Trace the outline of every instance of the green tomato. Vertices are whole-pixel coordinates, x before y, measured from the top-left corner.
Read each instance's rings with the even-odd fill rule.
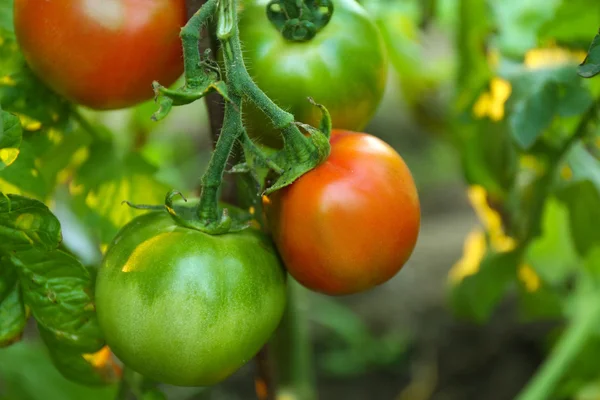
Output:
[[[167,212],[151,212],[135,219],[125,226],[115,238],[108,249],[98,274],[96,286],[96,305],[98,319],[107,343],[116,355],[129,367],[145,376],[164,383],[181,386],[208,386],[222,381],[253,357],[272,335],[282,316],[285,303],[285,272],[270,240],[256,229],[249,228],[239,232],[220,235],[211,235],[179,226]]]
[[[270,0],[245,0],[240,14],[239,31],[243,47],[246,66],[257,84],[276,104],[292,113],[298,121],[318,127],[321,117],[319,109],[308,102],[306,97],[311,97],[318,103],[325,105],[331,114],[334,128],[361,131],[373,116],[383,95],[387,78],[387,59],[384,43],[377,27],[363,8],[354,0],[333,0],[334,10],[330,22],[310,40],[305,42],[295,42],[284,39],[267,17],[266,7]],[[250,136],[269,146],[279,147],[282,143],[280,134],[266,117],[251,102],[244,104],[244,122]]]

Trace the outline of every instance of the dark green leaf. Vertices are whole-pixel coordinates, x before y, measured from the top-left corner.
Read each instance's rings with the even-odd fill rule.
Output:
[[[592,248],[600,243],[600,229],[598,229],[598,221],[600,221],[600,193],[592,181],[588,180],[575,182],[564,188],[559,192],[558,197],[568,207],[569,211],[571,231],[576,249],[580,254],[585,256]]]
[[[22,141],[19,157],[8,167],[0,171],[0,191],[4,192],[21,194],[41,200],[45,200],[50,193],[52,188],[42,175],[36,165],[36,157],[35,149],[29,141]]]
[[[19,286],[15,285],[10,293],[0,304],[0,347],[4,347],[13,343],[20,338],[25,327],[27,318]]]
[[[453,308],[458,316],[465,317],[481,323],[487,320],[509,286],[516,278],[517,267],[520,261],[520,254],[516,252],[498,253],[488,252],[485,256],[480,265],[479,270],[476,274],[468,276],[456,286],[452,289],[451,298]]]
[[[26,340],[16,344],[0,351],[0,379],[1,383],[0,396],[3,400],[114,400],[117,393],[117,385],[106,387],[91,387],[72,382],[63,377],[52,364],[46,350],[38,340]]]
[[[104,385],[114,383],[118,378],[112,366],[108,364],[95,365],[91,362],[85,359],[83,354],[79,351],[73,349],[56,340],[56,336],[42,327],[40,327],[40,335],[47,347],[52,361],[55,366],[64,377],[72,381],[91,386]]]
[[[92,279],[88,271],[79,261],[68,254],[59,250],[44,251],[33,248],[29,250],[19,252],[11,257],[13,264],[17,267],[24,294],[25,303],[30,308],[35,319],[48,335],[52,335],[56,342],[62,343],[71,350],[89,353],[99,350],[104,344],[99,328],[94,310],[91,283]]]
[[[600,32],[593,39],[593,40],[588,51],[588,55],[580,66],[578,71],[579,75],[585,78],[589,78],[594,76],[600,73]]]
[[[574,63],[544,68],[529,69],[520,64],[514,64],[506,62],[501,69],[502,76],[510,81],[512,86],[512,92],[509,100],[506,105],[513,137],[518,146],[529,151],[542,135],[556,132],[548,130],[556,116],[568,117],[575,116],[587,111],[592,101],[592,97],[589,89],[576,74]]]
[[[531,88],[530,95],[516,101],[510,117],[509,118],[512,136],[521,149],[529,149],[551,124],[556,112],[559,98],[558,93],[558,85],[554,82],[546,82],[540,86]]]
[[[582,85],[580,80],[566,84],[560,88],[559,96],[560,98],[557,110],[558,114],[562,117],[570,117],[579,115],[588,109],[591,105],[593,101],[593,97],[588,89]]]
[[[19,249],[36,246],[42,249],[49,250],[56,248],[60,242],[61,238],[60,223],[50,211],[47,206],[36,200],[31,199],[16,195],[5,195],[0,193],[0,250],[7,252],[12,252]]]
[[[16,271],[7,259],[3,258],[0,258],[0,302],[2,302],[12,291],[17,282],[18,277]]]
[[[519,295],[520,307],[519,309],[520,317],[526,320],[554,319],[558,319],[562,317],[564,313],[564,309],[563,298],[564,294],[559,291],[554,287],[546,286],[544,282],[541,287],[534,291],[528,291],[524,288],[520,288]]]
[[[495,123],[487,119],[483,119],[461,129],[458,133],[460,139],[461,161],[466,178],[469,184],[482,186],[496,200],[504,198],[512,185],[516,175],[518,158],[507,131],[506,122]]]
[[[19,154],[22,137],[22,130],[19,118],[14,115],[0,109],[0,171],[13,163]]]

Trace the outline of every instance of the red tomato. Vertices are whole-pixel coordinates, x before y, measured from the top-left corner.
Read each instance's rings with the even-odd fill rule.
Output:
[[[331,295],[340,295],[361,292],[387,281],[401,269],[410,256],[416,244],[420,223],[420,208],[417,191],[410,171],[398,153],[383,141],[371,135],[346,131],[333,131],[331,141],[331,153],[327,161],[304,175],[291,185],[274,193],[270,198],[265,200],[265,207],[274,240],[289,272],[294,278],[309,289]]]
[[[114,109],[128,107],[153,97],[152,81],[156,80],[165,86],[171,85],[183,73],[182,45],[179,37],[180,29],[186,22],[185,0],[14,0],[14,21],[16,37],[28,63],[37,76],[55,91],[72,101],[96,109]]]

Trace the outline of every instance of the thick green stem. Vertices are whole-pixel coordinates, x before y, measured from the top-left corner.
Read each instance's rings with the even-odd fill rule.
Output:
[[[288,295],[285,313],[272,342],[273,355],[276,365],[278,388],[278,398],[293,400],[312,400],[317,398],[316,383],[312,361],[312,352],[309,331],[307,290],[288,275]]]
[[[515,400],[546,400],[550,398],[557,384],[567,370],[568,371],[574,359],[580,352],[591,333],[595,330],[600,319],[600,300],[597,295],[592,295],[585,299],[581,299],[579,303],[580,308],[579,313],[575,316],[552,352],[550,356],[544,363],[540,369],[524,389]]]
[[[240,111],[241,105],[241,98],[234,93],[230,93],[230,97],[233,102],[228,102],[225,106],[224,124],[218,139],[207,169],[202,178],[202,191],[198,208],[198,215],[201,221],[209,223],[219,222],[220,218],[218,206],[219,192],[227,162],[235,143],[243,132],[243,128]]]
[[[182,29],[180,35],[182,39],[184,58],[184,70],[186,82],[189,85],[199,84],[207,77],[202,73],[198,74],[198,70],[202,71],[202,61],[198,43],[201,39],[201,31],[202,27],[216,12],[218,0],[208,0],[194,15]]]
[[[233,24],[232,35],[223,42],[224,55],[227,73],[228,83],[234,91],[243,95],[251,101],[266,115],[276,128],[282,131],[285,143],[292,153],[297,155],[298,159],[303,159],[308,157],[312,148],[311,141],[301,133],[297,126],[294,125],[294,116],[279,107],[256,85],[247,71],[244,63],[237,24]],[[237,1],[233,0],[231,10],[232,16],[237,22]]]

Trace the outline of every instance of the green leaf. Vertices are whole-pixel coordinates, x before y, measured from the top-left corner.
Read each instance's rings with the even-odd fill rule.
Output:
[[[471,319],[477,322],[481,323],[487,320],[509,286],[516,278],[517,267],[520,260],[520,254],[516,252],[497,253],[489,251],[481,262],[477,273],[466,277],[459,284],[453,288],[451,295],[451,301],[455,312],[458,316]]]
[[[136,216],[140,215],[144,211],[134,209],[121,202],[126,201],[136,204],[164,204],[165,194],[171,189],[160,182],[155,178],[156,168],[143,159],[139,153],[129,153],[122,157],[118,155],[111,145],[104,143],[99,143],[90,149],[90,154],[87,160],[79,169],[70,187],[73,211],[89,228],[94,237],[102,244],[109,244],[120,228]]]
[[[52,364],[46,349],[36,340],[26,340],[4,349],[0,350],[0,379],[2,386],[0,398],[6,400],[114,400],[118,389],[117,385],[106,387],[91,387],[72,382],[63,377]]]
[[[571,181],[579,182],[589,180],[593,183],[600,193],[600,160],[597,159],[588,152],[581,142],[574,145],[567,155],[567,161],[568,165],[571,169],[573,175]]]
[[[15,269],[10,264],[7,259],[0,258],[0,303],[11,293],[13,289],[17,282],[18,277]]]
[[[10,293],[0,304],[0,347],[5,347],[19,340],[25,327],[27,319],[26,311],[23,302],[20,289],[18,285],[15,285]]]
[[[12,31],[12,24],[8,30],[1,26],[0,27],[0,78],[4,77],[15,71],[24,62],[18,46],[14,37],[14,33]],[[6,82],[2,83],[6,85]]]
[[[16,116],[0,109],[0,171],[14,162],[19,154],[22,137],[22,130],[19,118]]]
[[[52,214],[46,205],[36,200],[31,199],[16,195],[5,195],[0,193],[0,250],[7,252],[12,252],[16,250],[36,246],[47,251],[56,248],[60,242],[61,238],[60,224],[56,217]]]
[[[587,180],[576,182],[562,189],[558,194],[558,198],[568,207],[569,211],[571,231],[576,249],[581,255],[585,256],[592,248],[600,243],[600,229],[598,229],[598,221],[600,221],[600,193],[592,181]]]
[[[529,69],[520,64],[505,63],[501,69],[500,74],[511,82],[512,92],[506,106],[509,116],[509,121],[513,138],[520,148],[528,150],[544,135],[556,132],[549,130],[556,116],[567,117],[576,116],[586,111],[589,107],[593,100],[589,88],[581,83],[581,79],[577,76],[574,64],[569,64],[544,68]]]
[[[488,8],[486,3],[478,0],[461,0],[459,5],[460,9],[460,20],[458,24],[458,33],[456,43],[456,47],[460,50],[459,57],[458,70],[459,104],[469,103],[474,100],[469,98],[472,94],[478,92],[481,87],[488,79],[490,75],[490,68],[487,61],[485,52],[483,50],[486,45],[486,39],[492,28],[489,19],[489,15]],[[466,95],[467,99],[460,99]],[[462,111],[464,108],[459,106]]]
[[[585,78],[590,78],[600,73],[600,33],[598,33],[593,39],[585,59],[579,67],[578,71],[579,75]]]
[[[13,0],[3,0],[0,4],[0,31],[6,31],[6,34],[13,34]],[[0,38],[3,36],[0,32]]]
[[[495,123],[487,119],[483,119],[464,127],[458,133],[459,137],[461,162],[467,182],[472,185],[480,185],[495,199],[503,199],[513,184],[516,175],[518,158],[507,131],[507,123]]]
[[[53,336],[56,342],[62,343],[71,350],[82,352],[91,353],[99,350],[104,344],[94,310],[93,299],[92,277],[87,269],[76,259],[70,255],[59,250],[46,251],[32,248],[11,256],[11,260],[17,268],[25,302],[30,309],[39,326],[49,335]]]
[[[519,293],[519,313],[521,318],[527,321],[538,321],[541,319],[558,319],[564,316],[564,298],[565,294],[553,287],[545,286],[543,283],[541,287],[534,291],[528,291],[524,288],[520,288]]]
[[[65,378],[85,385],[94,386],[110,384],[114,382],[118,379],[114,371],[110,365],[102,364],[97,366],[87,360],[81,352],[73,349],[56,340],[56,336],[44,328],[40,326],[40,335],[47,347],[53,364]]]
[[[554,21],[554,16],[562,0],[531,0],[526,2],[514,1],[498,1],[489,3],[492,8],[496,23],[500,27],[497,40],[500,49],[502,53],[515,57],[521,56],[529,49],[536,47],[538,40],[538,35],[544,25]]]
[[[558,87],[556,83],[552,82],[546,82],[540,86],[531,88],[530,95],[515,102],[513,111],[509,119],[513,138],[522,149],[529,149],[550,125],[557,110],[558,96]]]
[[[588,0],[561,0],[561,3],[557,9],[553,18],[545,23],[540,32],[540,39],[547,40],[557,41],[561,44],[566,44],[579,47],[583,42],[587,46],[591,35],[600,25],[600,3]]]
[[[565,280],[577,271],[578,261],[578,256],[576,251],[572,242],[569,220],[569,210],[555,198],[551,198],[546,201],[542,222],[542,235],[533,241],[528,247],[525,256],[525,260],[535,271],[543,281],[552,285],[564,283]]]

